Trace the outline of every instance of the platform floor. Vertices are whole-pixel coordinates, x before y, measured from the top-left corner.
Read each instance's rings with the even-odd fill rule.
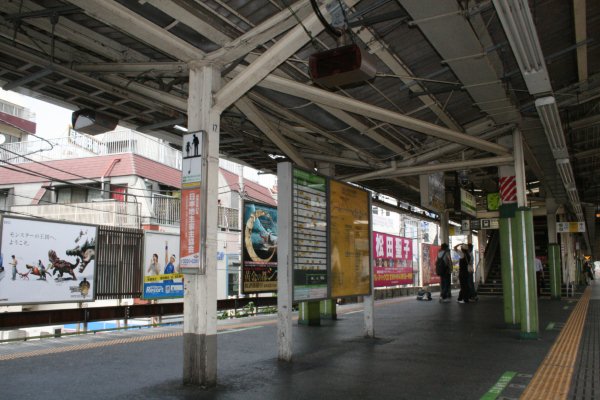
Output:
[[[209,390],[182,384],[183,352],[182,326],[124,331],[0,344],[0,399],[88,400],[93,399],[311,399],[411,399],[516,399],[520,397],[557,339],[578,302],[578,298],[569,298],[558,301],[543,298],[539,301],[540,337],[535,340],[520,339],[519,330],[504,325],[501,297],[484,297],[478,302],[469,304],[426,302],[407,297],[376,302],[375,315],[375,339],[363,339],[363,313],[357,305],[340,307],[338,321],[323,321],[320,327],[293,326],[294,357],[291,363],[277,362],[276,323],[273,315],[220,322],[218,338],[218,386]],[[592,291],[568,398],[586,400],[599,398],[600,284],[595,280]]]

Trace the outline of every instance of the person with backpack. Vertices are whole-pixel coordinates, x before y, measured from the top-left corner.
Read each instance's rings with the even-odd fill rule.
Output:
[[[467,243],[462,243],[455,246],[454,245],[454,249],[458,254],[460,258],[459,261],[459,274],[460,290],[458,298],[458,303],[469,303],[471,295],[471,292],[469,286],[469,272],[470,256]]]
[[[451,269],[452,263],[450,251],[448,243],[442,243],[438,256],[436,260],[436,273],[440,278],[440,297],[439,302],[450,302],[451,294]]]

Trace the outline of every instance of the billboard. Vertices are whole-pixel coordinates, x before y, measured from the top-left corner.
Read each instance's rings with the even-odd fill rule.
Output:
[[[246,294],[264,292],[277,292],[277,240],[278,236],[277,217],[277,208],[259,203],[246,201],[243,206],[242,251],[242,292]]]
[[[162,233],[147,231],[144,235],[144,253],[142,298],[149,300],[172,298],[182,298],[184,294],[183,274],[180,271],[179,263],[180,257],[180,235]]]
[[[329,180],[330,192],[329,210],[330,214],[330,244],[329,251],[331,263],[331,297],[339,297],[370,294],[370,244],[371,240],[370,229],[370,220],[371,210],[369,193],[362,189],[333,180]]]
[[[411,239],[383,233],[379,232],[373,232],[373,254],[375,263],[374,270],[374,286],[379,287],[412,284],[414,279],[412,266],[413,248],[413,240]]]
[[[192,189],[182,189],[181,196],[180,233],[181,231],[180,244],[177,248],[181,250],[180,266],[184,270],[188,269],[197,270],[203,273],[201,269],[200,250],[201,222],[200,216],[201,212],[201,192],[200,188],[194,188]]]
[[[3,217],[0,254],[3,259],[3,269],[0,273],[0,305],[75,302],[94,301],[96,286],[95,269],[97,226],[10,217]]]
[[[421,259],[423,282],[423,287],[432,284],[440,284],[440,278],[435,272],[435,262],[439,253],[440,247],[435,245],[422,243]]]

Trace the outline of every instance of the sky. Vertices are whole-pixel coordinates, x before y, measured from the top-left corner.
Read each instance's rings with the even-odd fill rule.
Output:
[[[71,123],[71,117],[72,111],[65,108],[48,103],[44,101],[40,100],[11,91],[5,91],[0,88],[0,99],[25,107],[36,114],[35,123],[36,121],[36,134],[46,139],[50,139],[68,136]],[[258,182],[267,187],[272,187],[276,181],[275,175],[259,175],[256,170],[249,168],[244,168],[244,177]]]
[[[71,117],[72,111],[31,97],[22,95],[13,91],[5,91],[0,88],[0,98],[10,102],[27,108],[36,114],[36,134],[48,139],[68,136],[69,129],[71,122]]]

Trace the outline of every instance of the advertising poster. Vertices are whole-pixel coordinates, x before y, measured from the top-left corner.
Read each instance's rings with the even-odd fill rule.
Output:
[[[361,189],[330,179],[330,234],[331,280],[331,297],[339,297],[370,294],[370,245],[371,241],[370,228],[370,219],[371,211],[369,197],[369,193]]]
[[[293,224],[292,228],[294,240],[293,245],[293,300],[298,301],[326,299],[328,294],[327,245],[327,181],[325,177],[306,171],[298,169],[293,170],[292,212]]]
[[[147,300],[151,300],[169,298],[182,298],[184,294],[183,274],[180,271],[179,265],[180,253],[180,239],[179,235],[160,233],[156,232],[146,231],[144,235],[144,245],[143,284],[142,297]]]
[[[193,189],[183,189],[181,193],[181,201],[180,230],[181,234],[179,247],[181,256],[180,263],[182,270],[189,269],[193,269],[200,270],[200,236],[201,222],[200,218],[201,192],[199,188]]]
[[[3,262],[0,271],[0,305],[19,304],[34,304],[93,301],[95,294],[95,264],[97,227],[92,225],[72,224],[7,217],[2,218],[2,233],[0,253]]]
[[[374,287],[380,287],[413,284],[413,270],[412,266],[413,248],[413,240],[393,235],[377,232],[373,232],[373,244],[375,265],[374,268]]]
[[[277,292],[277,239],[278,235],[277,222],[277,208],[253,202],[245,202],[244,207],[242,236],[242,254],[243,282],[242,289],[243,293]]]
[[[440,278],[435,272],[435,262],[437,258],[440,248],[440,246],[436,246],[431,244],[427,244],[423,243],[421,252],[422,256],[421,265],[422,265],[423,283],[423,287],[432,284],[440,284]]]

